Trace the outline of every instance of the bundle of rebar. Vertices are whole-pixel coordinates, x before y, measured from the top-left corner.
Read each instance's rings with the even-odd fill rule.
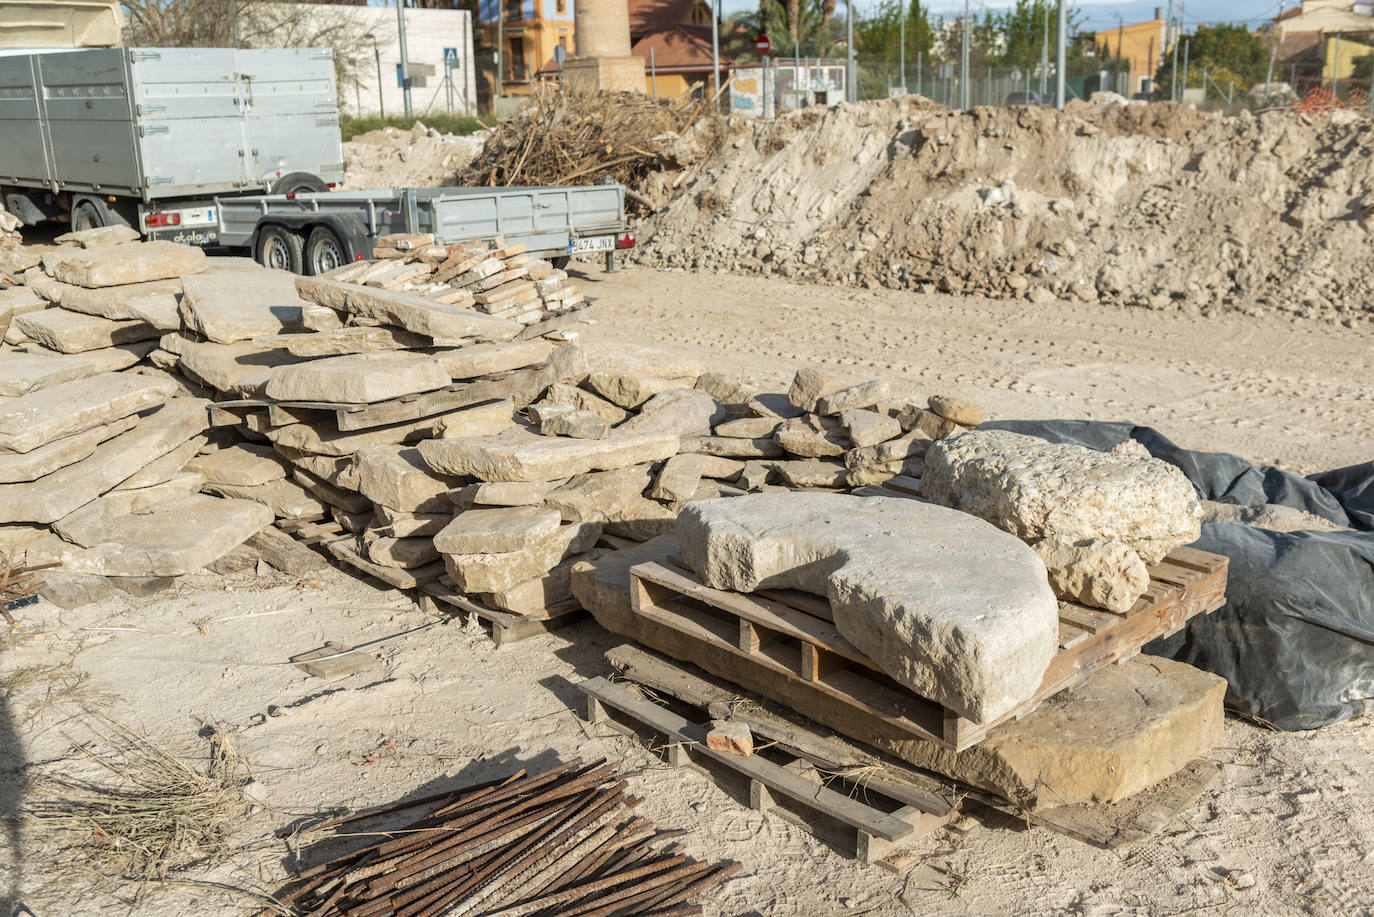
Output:
[[[61,563],[52,563],[34,567],[29,567],[21,563],[17,564],[7,555],[0,555],[0,613],[12,627],[17,623],[9,612],[34,602],[37,591],[44,587],[44,582],[34,575],[37,571],[58,567]]]
[[[361,811],[311,829],[357,835],[357,822],[424,807],[428,813],[407,825],[373,832],[382,838],[368,846],[307,868],[277,900],[297,914],[360,917],[553,917],[611,917],[615,915],[681,915],[701,912],[694,902],[735,871],[739,864],[698,862],[661,843],[678,832],[659,832],[647,820],[629,813],[643,800],[625,794],[626,785],[603,760],[587,765],[578,759],[532,775],[522,770],[510,776],[450,793]]]

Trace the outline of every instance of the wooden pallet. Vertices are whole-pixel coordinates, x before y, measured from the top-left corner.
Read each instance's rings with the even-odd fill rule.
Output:
[[[708,588],[688,571],[662,563],[643,563],[631,569],[631,601],[650,635],[642,638],[654,645],[653,633],[668,631],[693,643],[708,645],[730,657],[729,671],[711,671],[785,702],[794,690],[805,688],[855,712],[884,723],[889,731],[935,742],[958,752],[980,742],[997,725],[1026,715],[1047,698],[1077,684],[1102,666],[1132,657],[1148,641],[1176,632],[1192,617],[1212,611],[1224,604],[1227,558],[1181,547],[1152,569],[1149,589],[1126,615],[1061,602],[1059,649],[1035,694],[1012,711],[987,723],[975,723],[895,683],[836,629],[828,603],[813,597],[794,599],[795,605],[761,594],[748,595]],[[678,656],[683,647],[660,644],[653,647]]]
[[[749,807],[777,813],[823,839],[838,843],[839,849],[866,864],[878,864],[896,870],[895,848],[930,833],[959,816],[958,807],[936,797],[928,799],[918,792],[919,806],[891,797],[873,787],[836,779],[828,786],[818,768],[804,758],[777,751],[766,757],[763,752],[742,756],[709,748],[704,740],[711,723],[690,720],[599,676],[578,685],[585,697],[584,716],[589,723],[604,723],[627,733],[646,731],[661,737],[668,764],[697,767],[713,779],[717,774],[708,763],[735,773],[746,779]],[[840,826],[840,838],[831,839],[836,828]]]
[[[589,617],[583,608],[574,599],[533,613],[524,614],[490,609],[456,592],[445,582],[433,582],[421,585],[418,603],[424,611],[438,613],[438,603],[474,616],[487,627],[494,643],[501,645],[528,639],[546,634]]]
[[[736,686],[630,644],[609,649],[604,657],[620,677],[660,703],[687,710],[687,718],[733,719],[749,726],[759,744],[768,745],[809,764],[828,777],[862,774],[862,799],[886,798],[882,806],[909,805],[938,818],[960,812],[985,819],[994,827],[1034,824],[1100,848],[1115,850],[1157,836],[1220,775],[1220,764],[1195,758],[1174,775],[1118,803],[1100,805],[1076,804],[1029,812],[983,789],[958,784],[946,777],[892,759],[767,701],[742,694]],[[908,857],[895,850],[879,859],[878,865],[895,870],[907,865]]]
[[[356,538],[350,534],[335,540],[322,542],[329,553],[345,564],[398,589],[415,589],[439,579],[446,572],[443,564],[440,560],[414,569],[404,569],[376,564],[362,557],[356,547]]]

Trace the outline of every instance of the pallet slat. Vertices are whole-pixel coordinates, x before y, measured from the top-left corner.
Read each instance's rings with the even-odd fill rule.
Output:
[[[1132,657],[1149,640],[1174,632],[1195,615],[1211,612],[1224,603],[1227,559],[1199,551],[1184,555],[1184,564],[1168,564],[1161,572],[1172,579],[1188,580],[1182,585],[1152,579],[1148,593],[1125,616],[1069,603],[1060,603],[1060,652],[1051,660],[1039,689],[1021,705],[993,721],[979,724],[956,715],[892,682],[876,665],[839,634],[833,623],[770,598],[711,589],[687,574],[653,561],[631,568],[631,603],[635,612],[652,623],[726,650],[742,664],[761,667],[794,683],[807,684],[836,699],[915,736],[938,742],[958,752],[978,743],[996,726],[1028,714],[1047,698],[1082,681],[1100,667]],[[1191,569],[1207,561],[1205,572]]]

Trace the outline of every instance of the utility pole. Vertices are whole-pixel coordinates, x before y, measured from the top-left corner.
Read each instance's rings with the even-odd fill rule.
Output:
[[[853,0],[846,0],[846,7],[847,11],[846,18],[846,65],[847,99],[851,102],[856,102],[858,94],[856,67],[854,52],[853,9]]]
[[[1066,85],[1065,76],[1067,35],[1066,34],[1066,17],[1065,0],[1058,0],[1057,21],[1058,31],[1056,53],[1056,108],[1063,110],[1066,100]]]
[[[1178,72],[1177,68],[1178,58],[1178,42],[1175,38],[1172,49],[1171,80],[1171,93],[1170,97],[1172,101],[1178,101]]]
[[[1043,104],[1048,94],[1048,70],[1049,24],[1050,18],[1048,0],[1043,5],[1037,4],[1043,11],[1043,20],[1042,49],[1040,69],[1040,103]]]
[[[1281,26],[1279,35],[1276,39],[1271,30],[1270,36],[1271,44],[1271,53],[1268,66],[1266,78],[1265,98],[1267,103],[1271,89],[1275,61],[1278,44],[1281,41],[1283,33]],[[1282,23],[1285,4],[1280,2],[1278,21]],[[1374,99],[1372,99],[1372,104],[1374,104]]]
[[[397,0],[398,18],[398,30],[400,57],[400,70],[403,93],[405,117],[412,118],[412,104],[410,80],[408,70],[407,48],[404,9],[404,0]]]
[[[1120,67],[1122,59],[1124,36],[1124,19],[1120,13],[1118,16],[1118,45],[1116,59],[1114,65],[1114,91],[1121,92],[1122,87],[1120,80]]]
[[[496,77],[494,91],[495,98],[503,97],[504,93],[504,12],[506,0],[490,0],[495,4],[497,13],[496,44]]]
[[[1338,32],[1334,38],[1334,42],[1332,72],[1332,95],[1338,95],[1338,86],[1340,63],[1340,36]]]
[[[969,1],[965,0],[963,18],[961,22],[961,70],[960,81],[961,85],[960,108],[967,111],[971,106],[971,96],[969,82],[970,49],[969,34]]]
[[[1189,41],[1186,37],[1184,40],[1184,63],[1182,77],[1182,85],[1183,93],[1186,94],[1188,78],[1189,46]],[[1183,97],[1181,94],[1179,100],[1183,102]]]
[[[1173,0],[1169,0],[1166,17],[1166,21],[1164,37],[1164,42],[1161,48],[1161,54],[1160,65],[1166,57],[1170,54],[1172,44],[1173,12]],[[1158,97],[1158,87],[1153,87],[1156,100]],[[1174,97],[1173,92],[1173,88],[1171,85],[1171,101]],[[1171,79],[1175,75],[1171,73]]]
[[[899,30],[900,34],[899,43],[899,61],[900,83],[903,94],[906,94],[905,59],[905,28],[907,12],[905,4],[902,9],[902,14],[899,23]]]
[[[718,0],[712,0],[711,6],[712,14],[712,45],[713,67],[712,79],[713,91],[713,111],[719,111],[720,73],[718,23],[719,15]]]
[[[376,63],[377,78],[378,86],[377,86],[379,105],[379,114],[385,119],[385,111],[383,95],[382,72],[380,61],[380,53],[376,37],[374,33],[368,33],[363,37],[372,41],[374,48],[374,56]]]

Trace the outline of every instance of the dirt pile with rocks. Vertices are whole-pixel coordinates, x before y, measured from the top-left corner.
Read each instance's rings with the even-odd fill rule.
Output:
[[[389,127],[357,135],[343,145],[345,170],[345,187],[352,190],[376,188],[450,186],[458,185],[457,176],[482,149],[490,131],[479,131],[467,136],[444,134],[417,121],[410,131]]]
[[[1350,256],[1367,246],[1374,201],[1374,137],[1364,116],[1342,111],[1318,117],[1281,112],[1220,118],[1170,104],[1094,106],[1077,102],[1067,110],[987,108],[958,113],[914,97],[813,109],[773,121],[734,118],[705,121],[686,133],[667,152],[668,164],[639,188],[657,210],[640,228],[639,260],[662,267],[754,271],[819,281],[1021,298],[1117,302],[1157,309],[1275,311],[1352,323],[1374,318],[1374,268],[1368,258]]]

